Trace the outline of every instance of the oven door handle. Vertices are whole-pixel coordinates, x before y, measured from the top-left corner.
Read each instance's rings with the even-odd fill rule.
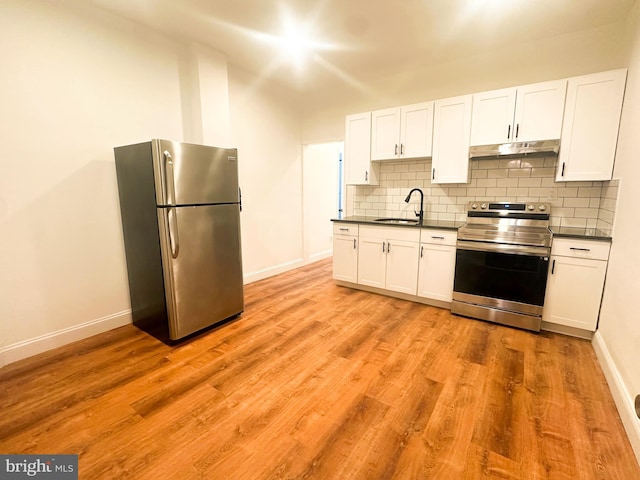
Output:
[[[508,254],[525,255],[546,256],[550,256],[550,248],[546,247],[540,247],[523,245],[501,244],[503,243],[485,242],[458,240],[456,244],[457,249],[487,252],[492,252]]]

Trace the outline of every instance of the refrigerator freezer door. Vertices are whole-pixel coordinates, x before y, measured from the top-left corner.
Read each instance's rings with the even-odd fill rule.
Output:
[[[237,149],[227,149],[163,140],[153,140],[154,158],[154,174],[156,186],[157,204],[161,206],[176,205],[197,205],[221,203],[234,203],[239,202],[237,156]]]
[[[240,241],[239,204],[157,208],[161,235],[161,242],[169,325],[170,339],[176,340],[237,314],[243,312],[243,279]]]

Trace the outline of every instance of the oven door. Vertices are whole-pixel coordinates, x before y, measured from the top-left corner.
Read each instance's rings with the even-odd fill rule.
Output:
[[[533,247],[499,244],[488,242],[458,241],[456,253],[456,261],[454,283],[454,293],[461,299],[475,298],[474,303],[483,303],[495,307],[535,314],[541,314],[545,294],[549,261],[549,249],[544,247]]]

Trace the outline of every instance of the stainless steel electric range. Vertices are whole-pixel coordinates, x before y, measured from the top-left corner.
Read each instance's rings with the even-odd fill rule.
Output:
[[[549,229],[550,203],[487,202],[471,202],[468,206],[467,223],[458,230],[452,313],[534,331],[540,330],[552,237]]]

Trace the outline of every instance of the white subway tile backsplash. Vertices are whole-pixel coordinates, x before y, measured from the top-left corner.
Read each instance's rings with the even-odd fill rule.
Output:
[[[529,188],[511,187],[511,188],[507,188],[506,196],[507,195],[508,197],[512,197],[527,196],[529,193]]]
[[[499,187],[517,187],[519,183],[519,179],[517,178],[498,178],[496,182],[496,186]]]
[[[540,201],[545,201],[551,197],[552,193],[552,188],[529,188],[529,195],[540,198]]]
[[[575,211],[574,216],[577,218],[593,218],[597,219],[599,210],[596,208],[576,208]]]
[[[472,170],[473,169],[475,168],[480,170],[493,169],[499,168],[499,160],[483,160],[470,161]]]
[[[578,197],[595,197],[600,198],[601,191],[601,187],[581,187],[579,188],[578,189]]]
[[[587,220],[588,219],[584,218],[563,217],[560,226],[565,227],[573,227],[586,228],[587,226]]]
[[[487,171],[487,178],[507,178],[508,176],[508,170],[506,169],[491,169]]]
[[[546,166],[544,165],[545,161],[545,158],[522,158],[520,167],[523,168],[540,168]]]
[[[500,168],[513,169],[520,168],[521,166],[521,159],[507,159],[503,160],[499,160],[499,166]]]
[[[554,178],[555,176],[555,168],[533,168],[531,174],[532,177],[547,177]]]
[[[495,188],[487,188],[487,195],[489,196],[500,197],[505,201],[507,200],[506,195],[507,197],[507,188],[503,187],[497,187]]]
[[[528,177],[524,178],[524,177],[518,179],[518,186],[521,187],[540,187],[541,185],[541,178],[532,177]]]
[[[431,184],[431,160],[417,160],[398,161],[381,163],[380,186],[349,186],[353,214],[358,215],[412,217],[418,201],[416,196],[408,205],[403,201],[409,190],[415,187],[423,189],[425,197],[425,217],[436,220],[466,221],[466,205],[473,201],[489,201],[550,202],[552,206],[551,226],[574,226],[612,230],[620,184],[618,179],[607,182],[555,182],[557,157],[533,158],[519,158],[488,160],[471,160],[470,165],[470,182],[465,184]]]
[[[486,170],[471,170],[471,178],[474,179],[487,178],[488,174],[488,171]]]
[[[486,192],[486,188],[468,188],[467,191],[467,195],[469,195],[477,197],[484,197],[487,195]]]
[[[565,198],[563,204],[563,206],[568,207],[581,207],[585,208],[590,206],[590,200],[592,199],[586,198]]]
[[[557,193],[558,197],[577,197],[578,195],[578,188],[572,188],[566,187],[564,188],[559,188],[557,189]]]
[[[531,168],[522,168],[518,169],[509,169],[508,172],[508,176],[511,177],[530,177],[531,175]]]
[[[497,185],[497,180],[495,179],[478,179],[477,183],[478,187],[486,187],[484,188],[491,187],[496,187]]]

